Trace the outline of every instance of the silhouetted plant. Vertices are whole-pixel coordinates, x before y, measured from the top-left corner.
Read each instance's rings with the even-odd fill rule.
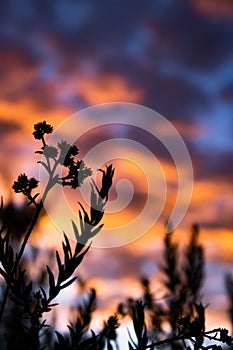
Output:
[[[129,298],[125,303],[121,303],[118,307],[118,313],[123,317],[127,316],[131,317],[137,341],[133,340],[130,334],[129,350],[136,350],[157,349],[157,347],[166,345],[174,349],[216,349],[222,349],[221,345],[216,345],[217,342],[229,347],[233,345],[233,339],[228,335],[228,330],[219,328],[208,331],[205,330],[205,311],[206,307],[202,305],[200,296],[204,275],[204,259],[203,248],[198,242],[199,228],[195,223],[192,227],[189,244],[185,248],[183,252],[183,259],[180,259],[182,255],[177,244],[173,242],[173,236],[174,232],[165,233],[164,242],[164,261],[160,268],[166,277],[163,279],[164,287],[168,290],[163,299],[158,301],[151,291],[149,279],[144,278],[141,280],[143,292],[143,296],[139,301]],[[232,292],[232,281],[228,275],[228,290]],[[208,341],[208,345],[204,345],[206,340]]]
[[[196,223],[192,226],[190,242],[185,252],[185,256],[186,262],[184,265],[185,287],[188,300],[192,303],[196,302],[200,298],[200,294],[203,280],[204,280],[204,258],[203,247],[198,243],[199,227]]]
[[[167,316],[173,332],[176,329],[177,321],[182,315],[191,316],[193,311],[193,307],[194,303],[199,301],[199,297],[204,275],[204,259],[202,246],[198,244],[198,238],[199,230],[198,225],[194,224],[192,227],[190,241],[184,252],[184,259],[179,262],[178,245],[172,242],[173,231],[165,234],[165,250],[164,257],[165,263],[164,270],[166,277],[165,284],[169,292],[167,299],[168,305],[168,312]]]
[[[227,294],[229,305],[228,310],[231,323],[231,330],[233,334],[233,275],[231,273],[227,273],[225,276],[225,283]]]
[[[205,330],[205,316],[206,308],[201,301],[201,293],[204,276],[204,257],[203,248],[198,241],[199,233],[199,226],[193,224],[189,242],[181,254],[178,244],[174,242],[174,232],[165,232],[164,241],[163,263],[160,267],[164,275],[163,281],[165,293],[163,298],[158,300],[152,291],[149,279],[141,278],[142,296],[138,301],[130,298],[118,306],[117,313],[111,316],[104,322],[101,330],[94,332],[91,328],[92,315],[96,308],[96,292],[94,288],[88,290],[76,309],[76,317],[67,327],[67,332],[60,332],[54,328],[54,324],[48,324],[45,318],[46,314],[56,309],[56,297],[78,278],[74,274],[79,267],[91,246],[91,240],[103,227],[102,221],[114,174],[114,167],[110,164],[104,169],[98,169],[103,176],[100,189],[92,179],[90,191],[90,210],[86,210],[81,203],[78,212],[79,225],[72,220],[72,228],[77,240],[73,248],[65,232],[62,244],[62,253],[55,252],[55,265],[49,260],[35,281],[28,272],[28,265],[25,248],[42,212],[44,203],[50,190],[55,186],[65,186],[75,189],[79,188],[87,177],[91,176],[92,172],[78,156],[79,151],[76,145],[70,145],[62,139],[56,146],[47,144],[46,135],[51,134],[54,128],[44,121],[34,125],[34,138],[42,143],[40,150],[35,152],[41,155],[39,162],[45,169],[48,177],[43,194],[37,191],[39,183],[37,179],[28,177],[25,173],[20,174],[12,187],[15,192],[23,194],[27,201],[27,206],[24,206],[25,218],[17,229],[13,216],[17,214],[10,205],[4,209],[2,200],[0,207],[1,222],[0,227],[0,273],[5,283],[5,290],[2,296],[0,311],[0,350],[22,349],[27,350],[51,349],[56,350],[119,350],[118,337],[119,319],[126,316],[130,318],[134,331],[129,333],[124,349],[135,350],[155,349],[166,346],[173,349],[202,350],[219,350],[226,347],[232,348],[233,340],[227,329],[220,328]],[[230,315],[233,324],[233,277],[228,274],[225,279],[230,305]],[[34,262],[39,252],[35,247],[33,253]],[[28,216],[27,208],[33,208]],[[60,171],[64,167],[65,174]],[[31,221],[27,220],[31,216]]]
[[[56,332],[58,340],[55,345],[55,350],[66,349],[87,348],[88,341],[91,346],[91,341],[96,341],[96,337],[93,332],[91,337],[90,335],[87,339],[87,333],[90,327],[91,317],[92,319],[92,314],[96,307],[96,292],[92,288],[88,294],[88,298],[83,304],[78,307],[78,314],[75,322],[68,325],[69,332],[69,336],[62,336],[57,330]]]
[[[2,265],[0,272],[6,283],[6,287],[1,305],[0,314],[0,321],[2,321],[9,293],[21,310],[21,318],[28,320],[22,326],[16,345],[23,349],[39,349],[41,330],[47,327],[46,322],[43,318],[43,314],[50,311],[57,304],[53,302],[62,289],[66,288],[75,281],[76,277],[72,277],[74,272],[80,264],[91,246],[85,247],[85,244],[100,231],[103,225],[99,225],[104,213],[104,207],[108,199],[108,192],[110,189],[114,172],[112,165],[106,167],[106,170],[99,169],[102,173],[102,186],[99,190],[94,180],[91,192],[91,204],[95,205],[90,211],[90,218],[80,202],[81,210],[79,210],[80,230],[73,221],[73,227],[75,235],[81,242],[77,241],[75,248],[73,252],[68,238],[64,233],[64,241],[62,245],[63,251],[63,262],[58,252],[56,252],[56,258],[58,274],[56,276],[50,267],[46,265],[48,280],[48,292],[41,285],[39,289],[34,290],[32,280],[28,281],[26,277],[26,270],[22,269],[21,261],[30,236],[38,220],[48,193],[56,185],[68,186],[75,189],[81,185],[85,179],[92,174],[91,169],[87,168],[82,160],[77,160],[76,157],[79,152],[77,146],[72,146],[63,140],[55,147],[46,144],[45,135],[52,133],[53,127],[44,121],[35,125],[33,134],[35,138],[42,141],[42,145],[41,150],[36,152],[42,155],[43,159],[38,162],[45,168],[48,174],[48,180],[42,195],[38,193],[34,193],[38,186],[38,181],[34,178],[28,178],[26,174],[20,174],[12,187],[16,193],[21,193],[28,199],[28,206],[33,205],[35,209],[34,215],[27,229],[18,252],[15,251],[11,241],[11,231],[9,223],[4,219],[4,214],[0,233],[0,258]],[[67,174],[61,178],[57,171],[59,166],[64,166],[67,170]],[[13,346],[8,340],[7,345],[7,349],[13,348]],[[1,213],[4,213],[3,206],[1,202]]]

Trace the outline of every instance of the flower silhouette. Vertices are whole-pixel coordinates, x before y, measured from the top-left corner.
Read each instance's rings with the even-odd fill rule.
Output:
[[[49,134],[52,133],[53,129],[53,127],[49,124],[46,123],[46,121],[42,121],[44,122],[40,122],[34,125],[34,130],[33,134],[35,138],[36,139],[41,140],[45,134]]]

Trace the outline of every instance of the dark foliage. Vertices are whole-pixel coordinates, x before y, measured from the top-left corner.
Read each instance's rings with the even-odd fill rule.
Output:
[[[43,315],[51,311],[57,304],[54,300],[60,292],[74,282],[77,277],[72,275],[79,266],[90,247],[91,242],[87,242],[96,235],[104,225],[100,223],[104,213],[104,207],[108,199],[108,192],[111,186],[114,170],[111,164],[101,171],[103,175],[102,186],[99,190],[95,182],[91,189],[91,202],[93,206],[90,210],[90,217],[80,202],[81,211],[79,209],[80,229],[73,221],[73,227],[77,242],[73,252],[67,235],[64,233],[64,242],[62,243],[63,257],[56,250],[56,274],[50,266],[46,264],[46,272],[47,278],[45,287],[44,278],[41,286],[30,279],[24,266],[23,256],[27,243],[43,209],[43,204],[49,191],[56,185],[68,186],[74,189],[81,186],[86,177],[91,175],[91,169],[87,168],[82,160],[77,160],[78,148],[62,141],[55,147],[46,144],[45,135],[52,133],[53,127],[45,122],[35,124],[33,134],[35,138],[42,141],[41,150],[36,152],[44,158],[38,162],[47,170],[48,180],[43,194],[33,193],[38,186],[38,180],[29,177],[24,173],[18,176],[12,187],[15,193],[22,193],[28,201],[27,206],[35,206],[30,222],[23,222],[19,228],[20,234],[17,238],[20,242],[15,247],[15,235],[12,235],[12,225],[9,216],[9,207],[4,210],[2,201],[1,207],[0,252],[0,259],[1,263],[0,272],[5,281],[6,286],[2,299],[0,311],[0,319],[6,330],[2,326],[3,338],[7,341],[1,343],[2,348],[11,349],[37,349],[47,347],[47,345],[43,345],[43,330],[49,328]],[[84,332],[90,321],[91,306],[95,299],[94,289],[90,296],[90,305],[85,307],[80,319],[80,326],[82,330],[80,334]],[[67,175],[60,178],[57,171],[60,165],[67,169]],[[16,317],[14,326],[18,326],[18,331],[13,332],[10,326],[13,313]]]
[[[30,237],[43,211],[43,205],[49,191],[55,186],[67,186],[73,189],[79,188],[85,179],[92,174],[91,168],[86,167],[83,161],[77,158],[79,151],[77,145],[70,145],[64,140],[55,145],[47,145],[45,136],[52,133],[53,127],[44,121],[34,125],[34,138],[42,142],[41,149],[37,152],[42,158],[39,162],[45,169],[48,175],[48,181],[42,194],[37,192],[38,180],[29,177],[24,173],[18,176],[12,187],[15,192],[23,194],[27,201],[27,205],[23,206],[20,221],[17,212],[10,203],[5,209],[1,201],[0,216],[0,273],[2,277],[0,315],[0,350],[22,349],[27,350],[51,349],[56,350],[119,350],[118,335],[119,319],[128,317],[134,329],[125,340],[125,349],[134,350],[156,349],[165,346],[174,349],[201,350],[232,348],[233,340],[227,329],[219,328],[211,330],[205,330],[205,314],[206,308],[201,301],[201,295],[204,276],[204,249],[198,241],[199,233],[198,225],[193,225],[189,242],[182,252],[174,240],[173,232],[165,233],[163,263],[161,267],[165,292],[164,298],[157,299],[151,289],[151,281],[142,277],[142,297],[138,300],[129,299],[119,305],[116,313],[103,322],[102,329],[96,334],[91,328],[92,315],[96,308],[96,292],[94,288],[85,291],[85,297],[81,299],[76,309],[76,316],[67,327],[67,332],[62,333],[53,328],[55,324],[46,322],[46,314],[55,312],[57,304],[56,299],[59,293],[77,280],[76,273],[91,246],[91,240],[103,227],[102,220],[114,174],[112,164],[103,169],[99,169],[102,175],[102,182],[100,188],[92,181],[90,192],[90,210],[86,210],[81,203],[78,213],[79,223],[71,222],[77,241],[73,248],[66,232],[62,244],[62,253],[56,251],[41,270],[37,277],[33,278],[28,271],[30,260],[24,253]],[[233,323],[233,278],[229,273],[225,279],[227,292],[229,297],[231,322]],[[36,247],[32,248],[32,259],[35,263],[40,252]],[[63,167],[66,172],[63,177],[59,177],[59,167]]]
[[[229,315],[231,323],[232,331],[233,333],[233,275],[231,273],[227,273],[225,276],[225,284],[228,297],[229,305]]]

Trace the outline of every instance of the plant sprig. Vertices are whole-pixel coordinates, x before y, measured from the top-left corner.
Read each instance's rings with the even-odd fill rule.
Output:
[[[37,162],[44,167],[48,175],[48,179],[43,194],[33,193],[38,186],[39,181],[34,178],[28,178],[25,173],[19,175],[12,187],[16,193],[22,193],[28,200],[28,205],[35,205],[35,212],[31,222],[26,232],[18,253],[15,253],[13,248],[10,243],[10,229],[4,234],[5,228],[4,224],[1,230],[0,241],[0,257],[2,264],[0,271],[6,282],[6,286],[0,311],[0,321],[1,323],[10,289],[19,301],[20,299],[35,331],[35,324],[38,330],[44,327],[44,323],[39,321],[43,313],[49,311],[54,304],[50,302],[65,288],[75,281],[76,277],[72,277],[74,272],[81,262],[89,249],[90,245],[84,250],[84,245],[100,231],[103,225],[103,223],[96,227],[100,222],[104,213],[104,207],[108,199],[108,193],[111,187],[114,170],[111,165],[107,166],[106,171],[102,171],[102,186],[100,192],[94,181],[91,186],[91,201],[90,218],[80,202],[79,218],[81,223],[80,228],[73,222],[74,232],[78,240],[73,254],[67,235],[64,234],[65,241],[63,243],[64,262],[62,263],[58,252],[56,252],[56,258],[58,270],[58,274],[57,279],[49,266],[46,267],[47,271],[49,288],[48,296],[42,286],[38,292],[32,292],[33,285],[31,281],[28,284],[25,279],[25,271],[20,269],[20,262],[31,234],[38,220],[45,201],[50,190],[56,185],[63,186],[68,186],[72,189],[76,189],[81,186],[85,179],[92,175],[92,170],[86,166],[82,160],[77,159],[79,151],[76,145],[71,145],[64,141],[59,142],[56,147],[47,144],[45,136],[53,132],[53,127],[44,121],[34,125],[34,138],[42,142],[41,150],[35,152],[41,155],[42,159]],[[65,167],[67,174],[61,177],[59,175],[61,171],[60,167]],[[34,309],[30,308],[32,302]]]

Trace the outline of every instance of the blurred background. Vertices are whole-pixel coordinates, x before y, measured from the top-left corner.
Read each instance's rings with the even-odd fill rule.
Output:
[[[149,107],[160,113],[174,125],[184,140],[191,156],[194,172],[194,188],[190,207],[183,221],[177,229],[177,241],[182,243],[187,239],[191,223],[198,222],[201,228],[201,239],[205,248],[206,264],[206,279],[203,297],[209,304],[208,325],[227,325],[223,273],[232,270],[233,248],[233,202],[232,198],[233,110],[233,2],[229,0],[159,0],[137,1],[41,0],[9,0],[0,2],[0,134],[1,138],[0,159],[0,190],[6,202],[10,200],[19,201],[13,195],[11,187],[18,174],[25,172],[32,176],[37,175],[36,164],[37,158],[33,151],[38,150],[38,143],[32,137],[33,124],[44,120],[56,127],[72,114],[86,107],[107,102],[133,102]],[[97,287],[101,316],[106,317],[115,310],[118,302],[129,296],[135,297],[141,293],[138,280],[142,275],[154,279],[154,289],[160,293],[156,278],[161,260],[162,241],[166,211],[163,218],[146,234],[135,242],[119,248],[103,249],[93,249],[87,257],[80,275],[89,285]],[[55,247],[62,237],[44,216],[33,241],[39,247]],[[159,147],[156,155],[164,166],[168,182],[174,178],[174,166]],[[129,176],[133,182],[137,181],[134,170],[115,163],[117,171],[116,179]],[[129,212],[121,213],[122,221],[137,215],[138,207],[134,201]],[[89,145],[101,138],[101,129],[90,135]],[[75,294],[70,293],[70,301],[63,297],[63,304],[74,302]],[[84,139],[79,147],[86,150],[87,146]],[[67,322],[65,315],[60,324]]]

